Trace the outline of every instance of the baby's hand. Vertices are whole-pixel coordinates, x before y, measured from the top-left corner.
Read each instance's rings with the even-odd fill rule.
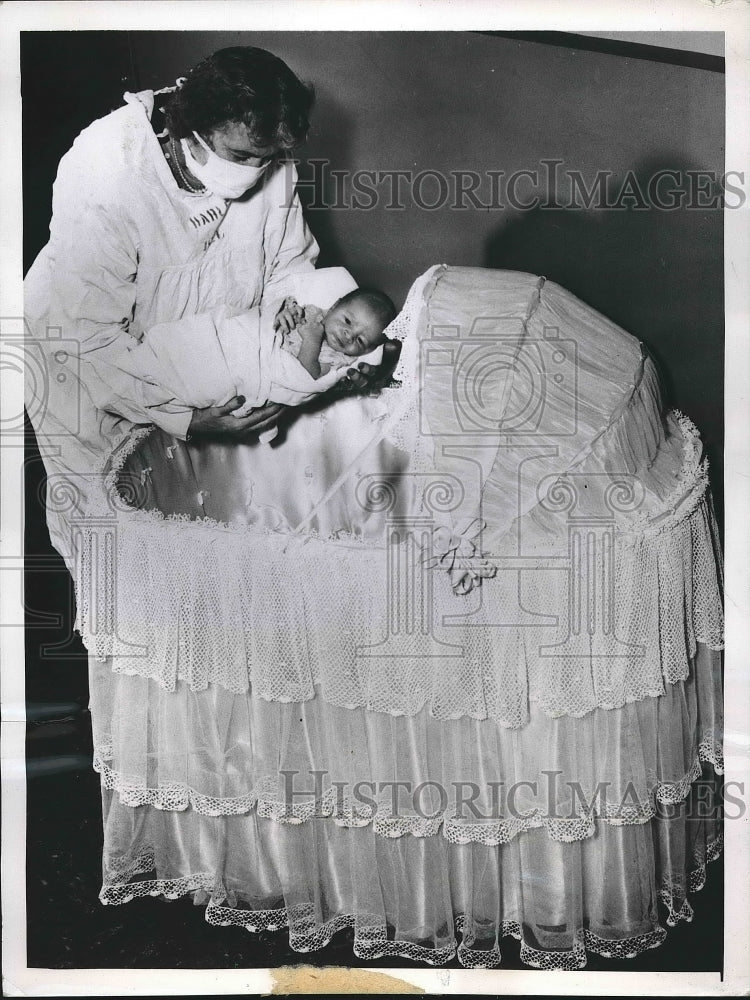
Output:
[[[325,311],[319,307],[314,305],[306,305],[301,307],[303,315],[303,322],[322,322],[325,315]]]
[[[309,317],[306,312],[304,321],[299,324],[296,329],[302,339],[321,342],[324,336],[324,327],[322,321],[322,313]]]
[[[298,325],[303,319],[303,310],[291,295],[283,300],[282,304],[274,320],[274,330],[279,330],[283,333],[288,333]]]

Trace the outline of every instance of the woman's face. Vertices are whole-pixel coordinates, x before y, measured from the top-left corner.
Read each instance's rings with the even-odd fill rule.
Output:
[[[202,136],[210,148],[220,157],[229,161],[254,166],[260,166],[278,154],[280,147],[273,145],[261,146],[252,137],[247,126],[237,122],[230,122]],[[209,154],[194,137],[189,137],[187,141],[196,160],[202,164],[206,162]]]

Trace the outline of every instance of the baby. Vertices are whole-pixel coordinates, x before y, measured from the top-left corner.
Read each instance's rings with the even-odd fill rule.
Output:
[[[316,380],[333,369],[351,365],[350,359],[372,355],[371,362],[377,364],[382,359],[382,352],[374,353],[386,340],[384,330],[396,316],[396,309],[389,297],[379,290],[371,288],[357,288],[339,298],[331,308],[326,311],[316,306],[300,306],[292,296],[285,299],[276,317],[274,327],[283,334],[282,349],[293,354],[309,374]]]
[[[223,405],[235,396],[245,397],[242,405],[230,412],[238,418],[269,401],[295,406],[311,400],[340,382],[357,360],[379,365],[382,359],[385,327],[396,317],[396,309],[387,295],[375,289],[360,288],[343,267],[302,272],[291,279],[292,296],[283,299],[281,307],[264,313],[259,305],[235,314],[221,307],[211,311],[152,326],[113,361],[118,368],[162,389],[163,401],[200,408]],[[301,307],[298,300],[314,300],[323,305]]]

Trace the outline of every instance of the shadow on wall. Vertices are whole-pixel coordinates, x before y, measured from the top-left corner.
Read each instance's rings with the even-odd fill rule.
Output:
[[[674,209],[661,208],[635,193],[633,197],[621,197],[622,207],[536,208],[520,212],[496,229],[486,240],[484,262],[486,267],[526,271],[543,275],[564,287],[644,342],[659,366],[667,403],[683,410],[698,425],[707,448],[717,504],[721,508],[722,422],[724,346],[723,311],[723,230],[715,217],[720,208],[687,207],[687,197]],[[648,193],[650,179],[663,170],[678,171],[684,179],[699,165],[668,156],[645,159],[631,172],[637,184],[631,191]],[[612,177],[608,185],[610,206],[616,204],[626,178]],[[559,190],[556,204],[570,205],[569,191]],[[702,205],[719,194],[707,189],[701,196]],[[668,204],[668,185],[662,186],[661,204]],[[685,328],[685,317],[690,316],[690,328]]]
[[[337,157],[341,163],[349,163],[351,159],[355,125],[353,111],[326,93],[316,97],[315,116],[316,126],[310,133],[302,153],[298,152],[297,168],[299,176],[298,195],[308,224],[320,247],[317,267],[346,266],[346,250],[341,244],[340,234],[335,226],[332,212],[325,207],[337,204],[335,170],[315,171],[315,160],[329,162],[332,148],[337,151]],[[365,276],[354,273],[354,277],[360,285],[365,282]]]

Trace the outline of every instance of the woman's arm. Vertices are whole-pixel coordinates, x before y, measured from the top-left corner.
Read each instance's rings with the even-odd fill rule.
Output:
[[[244,404],[246,398],[238,396],[221,406],[193,410],[191,419],[186,436],[188,440],[196,436],[230,436],[238,440],[253,439],[258,433],[276,426],[278,417],[287,407],[273,403],[252,411],[245,417],[235,417],[232,412]]]
[[[291,279],[298,273],[314,270],[319,251],[318,245],[305,221],[299,197],[296,193],[297,173],[293,163],[289,162],[279,165],[263,193],[269,205],[263,232],[264,255],[266,260],[262,304],[265,309],[280,305],[282,300],[293,293]]]
[[[241,402],[198,410],[177,399],[162,386],[121,369],[116,360],[135,343],[129,329],[135,309],[138,256],[138,230],[127,211],[129,201],[140,194],[126,178],[104,177],[101,166],[75,149],[62,160],[54,190],[49,244],[29,273],[25,287],[27,317],[43,352],[55,351],[55,339],[45,337],[46,327],[60,327],[66,340],[76,342],[79,377],[97,407],[139,423],[154,423],[182,440],[190,433],[219,433],[240,438],[263,428],[280,412],[278,407],[263,408],[239,420],[230,414]],[[71,397],[66,408],[89,404]]]

